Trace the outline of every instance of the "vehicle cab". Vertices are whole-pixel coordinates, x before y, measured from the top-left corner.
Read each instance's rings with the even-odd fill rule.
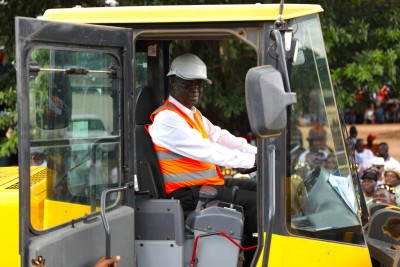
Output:
[[[151,153],[146,148],[146,134],[143,130],[149,122],[149,115],[167,98],[169,85],[166,75],[173,58],[187,52],[196,54],[206,63],[213,85],[205,90],[200,109],[205,116],[224,123],[228,129],[240,126],[251,130],[258,147],[257,181],[258,199],[258,232],[258,244],[252,266],[370,266],[370,260],[360,221],[360,203],[355,192],[357,178],[351,171],[343,132],[336,105],[318,14],[324,10],[318,5],[284,5],[272,4],[245,5],[153,6],[133,7],[52,9],[45,12],[43,19],[16,18],[19,137],[20,251],[21,266],[92,266],[101,255],[120,255],[122,259],[118,266],[188,266],[237,266],[239,251],[234,249],[236,260],[228,261],[212,255],[230,255],[232,243],[222,236],[214,240],[212,249],[201,251],[201,242],[195,250],[196,233],[187,234],[185,223],[187,215],[182,213],[178,201],[166,199],[162,180],[157,172],[157,160],[147,158]],[[31,154],[40,152],[46,156],[46,191],[40,224],[34,223],[32,215],[36,208],[30,196]],[[235,102],[234,110],[221,110],[223,99]],[[224,118],[236,112],[241,124]],[[238,213],[226,215],[233,220],[240,220],[240,209],[235,209]],[[199,235],[216,234],[205,229]],[[332,159],[333,167],[326,165],[328,157]],[[154,262],[156,253],[162,262]]]

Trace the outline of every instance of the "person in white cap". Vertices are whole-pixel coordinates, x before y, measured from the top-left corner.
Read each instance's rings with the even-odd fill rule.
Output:
[[[237,168],[250,168],[256,165],[257,148],[247,143],[246,139],[234,136],[226,130],[212,124],[196,107],[202,95],[205,85],[213,83],[207,78],[207,68],[203,61],[194,54],[185,54],[174,58],[167,75],[170,79],[170,94],[168,98],[151,116],[152,123],[148,128],[157,154],[161,172],[163,176],[166,193],[168,197],[180,200],[184,210],[194,210],[198,201],[199,191],[202,185],[210,185],[215,187],[218,192],[217,199],[226,202],[232,202],[244,208],[245,222],[244,231],[247,238],[243,245],[254,245],[256,241],[251,234],[257,232],[257,225],[256,212],[257,204],[256,181],[248,179],[224,179],[219,170],[218,166]],[[252,249],[245,256],[246,260],[243,266],[249,265],[254,252]],[[234,185],[240,187],[232,201],[232,193]]]
[[[383,174],[385,163],[384,159],[381,157],[374,157],[371,161],[372,167],[371,165],[371,169],[375,171],[377,173],[378,179],[376,187],[380,184],[384,184],[385,182],[384,176]]]

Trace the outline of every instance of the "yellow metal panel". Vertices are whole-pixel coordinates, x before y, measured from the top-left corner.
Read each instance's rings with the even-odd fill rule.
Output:
[[[45,179],[36,184],[32,186],[31,187],[31,220],[32,226],[36,229],[40,230],[43,229],[43,213],[44,201],[46,197],[46,179]]]
[[[78,7],[74,8],[52,9],[46,11],[43,16],[44,19],[49,20],[81,23],[102,24],[109,23],[113,24],[122,23],[165,23],[210,22],[215,22],[256,21],[276,21],[279,11],[279,4],[248,4],[246,5],[201,5],[153,6],[109,7],[85,8]],[[283,11],[283,19],[289,19],[322,12],[323,10],[320,5],[285,4]]]
[[[19,172],[18,174],[19,169],[16,165],[12,167],[1,167],[0,170],[0,193],[13,191],[18,192],[18,182]]]
[[[73,220],[81,217],[86,214],[91,214],[90,206],[70,203],[57,201],[46,199],[44,202],[44,219],[43,228],[45,229],[59,225]]]
[[[311,267],[332,266],[341,267],[345,266],[358,267],[365,267],[372,266],[367,246],[360,246],[324,241],[295,237],[282,236],[273,234],[272,237],[272,243],[268,265],[269,266],[304,266]],[[256,265],[262,267],[262,258],[261,257]]]
[[[0,225],[0,238],[1,236],[0,248],[1,266],[20,266],[19,247],[19,172],[19,167],[2,167],[0,170],[0,212],[1,216]],[[36,229],[41,229],[43,224],[43,206],[46,195],[46,180],[47,168],[38,166],[39,167],[31,167],[31,215],[32,223]]]
[[[1,266],[20,266],[19,251],[19,221],[18,198],[18,192],[0,192],[0,211],[1,215],[0,228],[0,238],[1,236],[0,248]]]

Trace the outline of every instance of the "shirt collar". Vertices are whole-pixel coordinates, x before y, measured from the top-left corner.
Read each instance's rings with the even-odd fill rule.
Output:
[[[190,109],[189,109],[183,105],[178,101],[170,95],[168,99],[170,102],[174,104],[185,113],[190,116],[191,116],[195,113],[196,109],[197,108],[193,107]]]

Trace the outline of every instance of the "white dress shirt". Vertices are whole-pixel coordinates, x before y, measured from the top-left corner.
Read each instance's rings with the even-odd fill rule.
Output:
[[[363,169],[365,170],[372,166],[371,160],[374,158],[374,154],[373,153],[370,149],[364,148],[362,152],[357,152],[357,150],[355,150],[355,155],[357,155],[361,157],[363,164]]]
[[[153,142],[157,145],[165,148],[185,157],[221,166],[236,168],[249,168],[254,166],[256,152],[258,148],[247,143],[246,139],[232,135],[226,130],[214,125],[206,118],[202,116],[203,125],[209,138],[205,140],[199,131],[190,127],[183,117],[175,112],[168,110],[163,110],[156,115],[153,124],[148,128]],[[168,100],[175,105],[186,114],[193,119],[196,108],[189,109],[181,104],[170,95]]]

